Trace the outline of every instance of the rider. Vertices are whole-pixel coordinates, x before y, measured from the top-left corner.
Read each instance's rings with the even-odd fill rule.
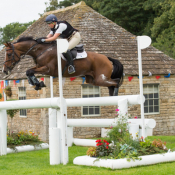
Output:
[[[71,74],[75,73],[75,68],[73,64],[73,58],[71,52],[69,51],[73,48],[80,42],[81,38],[80,34],[77,29],[73,28],[67,21],[58,21],[56,16],[52,14],[51,14],[46,17],[45,21],[49,26],[51,29],[49,34],[48,34],[46,39],[37,39],[37,41],[40,45],[40,43],[53,41],[57,39],[59,37],[63,38],[68,40],[69,44],[68,49],[66,53],[63,53],[64,56],[67,60],[69,65],[68,68],[68,73]]]

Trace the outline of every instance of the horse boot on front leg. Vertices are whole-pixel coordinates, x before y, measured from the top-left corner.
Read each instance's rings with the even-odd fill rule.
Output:
[[[71,74],[75,73],[75,68],[73,64],[73,58],[71,53],[69,49],[66,53],[63,53],[64,57],[66,58],[69,65],[68,68],[68,73]]]
[[[30,85],[34,86],[34,84],[30,77],[31,76],[27,76],[28,82]]]
[[[40,82],[40,87],[43,88],[41,87],[46,87],[46,86],[43,81]]]
[[[35,78],[31,79],[31,76],[27,76],[27,78],[30,85],[31,85],[33,86],[36,85],[35,90],[40,90],[42,87],[46,87],[46,86],[43,81],[40,82],[38,80],[34,80]],[[34,83],[33,80],[36,82]],[[38,82],[40,83],[38,84]],[[35,84],[36,83],[36,84]]]
[[[33,75],[34,76],[29,76],[35,86],[35,88],[33,89],[37,90],[41,90],[40,83],[37,78]]]

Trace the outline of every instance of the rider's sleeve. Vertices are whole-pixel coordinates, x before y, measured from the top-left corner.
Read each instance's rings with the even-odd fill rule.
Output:
[[[61,33],[67,29],[67,25],[63,23],[61,23],[60,22],[59,27],[56,31],[55,33],[58,33],[63,34]]]
[[[51,32],[49,34],[53,35],[53,31],[49,31]]]

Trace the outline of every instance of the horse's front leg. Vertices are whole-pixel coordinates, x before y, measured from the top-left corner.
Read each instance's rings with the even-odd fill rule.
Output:
[[[26,71],[26,73],[28,80],[29,84],[34,85],[35,85],[35,90],[39,90],[43,87],[47,87],[46,86],[43,81],[39,82],[37,78],[35,77],[34,73],[41,73],[41,74],[49,70],[48,69],[45,65],[44,67],[40,67],[40,68],[35,67]]]

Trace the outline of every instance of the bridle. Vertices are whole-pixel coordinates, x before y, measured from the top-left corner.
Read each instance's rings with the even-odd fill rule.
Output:
[[[11,47],[13,47],[9,49],[5,49],[7,50],[5,51],[12,50],[12,58],[7,60],[3,62],[3,66],[4,64],[7,68],[7,69],[11,70],[20,60],[21,59],[22,59],[37,45],[39,44],[37,43],[35,44],[31,47],[29,49],[21,58],[15,51],[14,44],[11,43]],[[10,61],[11,61],[12,61],[12,67],[7,66],[5,63]],[[15,54],[17,56],[18,60],[15,59]]]

